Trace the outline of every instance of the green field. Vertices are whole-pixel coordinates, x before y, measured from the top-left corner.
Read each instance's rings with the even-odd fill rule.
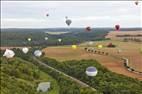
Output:
[[[1,58],[1,94],[59,94],[59,89],[60,89],[56,80],[54,79],[46,73],[42,71],[39,70],[38,67],[29,62],[23,60],[19,58],[14,58],[9,60],[5,58]],[[51,82],[51,88],[48,93],[40,93],[36,91],[39,82]]]

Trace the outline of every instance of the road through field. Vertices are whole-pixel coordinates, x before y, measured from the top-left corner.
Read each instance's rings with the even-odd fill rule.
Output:
[[[58,70],[50,66],[45,63],[44,63],[36,58],[37,57],[33,57],[33,59],[37,61],[37,63],[40,63],[38,64],[45,66],[43,67],[47,67],[59,73],[60,74],[65,76],[69,78],[83,87],[88,87],[94,91],[96,91],[96,89],[81,81],[73,77],[66,74],[65,73]]]

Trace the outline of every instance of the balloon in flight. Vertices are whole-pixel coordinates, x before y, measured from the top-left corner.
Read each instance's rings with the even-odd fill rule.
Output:
[[[71,19],[68,19],[68,17],[65,17],[66,19],[65,23],[69,26],[71,25],[72,21]]]
[[[22,52],[26,54],[27,52],[28,54],[29,49],[27,47],[23,47],[25,48],[22,48]]]
[[[99,45],[97,46],[99,49],[103,48],[103,45]]]
[[[47,12],[46,16],[48,17],[49,15]]]
[[[38,50],[36,50],[35,49],[34,54],[36,57],[40,57],[42,55],[42,51]]]
[[[43,38],[46,40],[48,40],[48,37]]]
[[[86,74],[89,76],[96,76],[98,72],[96,68],[92,66],[88,67],[86,70]]]
[[[87,26],[89,27],[86,27],[86,31],[91,31],[91,27]]]
[[[135,3],[135,5],[138,5],[139,4],[138,0],[136,0]]]
[[[72,49],[77,49],[77,45],[72,45]]]
[[[58,42],[62,42],[62,39],[58,39]]]
[[[29,38],[28,37],[28,41],[31,41],[33,39]]]
[[[93,41],[88,41],[90,42],[87,44],[92,45],[95,43]]]
[[[15,54],[14,51],[10,50],[11,49],[6,49],[6,50],[3,55],[4,56],[7,58],[13,58]]]
[[[116,32],[117,31],[121,30],[120,29],[120,25],[115,25]]]

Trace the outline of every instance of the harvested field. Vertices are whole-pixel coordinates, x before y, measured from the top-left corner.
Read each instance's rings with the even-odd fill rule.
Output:
[[[95,59],[101,63],[104,66],[110,70],[117,73],[125,75],[130,77],[137,78],[141,80],[142,80],[142,75],[133,73],[129,71],[124,67],[123,62],[123,61],[114,57],[125,57],[129,59],[130,65],[132,67],[136,70],[142,72],[142,55],[139,50],[141,46],[141,44],[137,43],[128,42],[112,41],[97,41],[91,46],[86,46],[87,43],[80,44],[78,48],[78,49],[75,50],[73,49],[69,46],[51,47],[49,47],[42,50],[45,52],[45,55],[51,58],[54,58],[60,61],[71,60],[91,59]],[[91,47],[97,50],[107,52],[111,55],[108,56],[104,55],[100,55],[92,53],[86,52],[84,49],[84,47]],[[115,48],[109,48],[105,47],[101,49],[96,48],[96,45],[100,44],[105,45],[106,45],[110,42],[118,46]],[[121,53],[117,54],[118,49],[121,49],[122,51]]]

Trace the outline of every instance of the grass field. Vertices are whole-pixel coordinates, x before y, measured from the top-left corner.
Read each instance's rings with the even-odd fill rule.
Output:
[[[123,62],[123,61],[114,57],[124,57],[128,58],[130,63],[129,65],[134,68],[134,69],[138,71],[142,71],[142,62],[141,57],[142,59],[142,54],[140,53],[140,49],[142,46],[140,43],[132,42],[124,42],[108,40],[106,41],[95,41],[94,44],[93,44],[89,46],[87,42],[79,45],[77,49],[72,49],[71,46],[64,46],[52,47],[48,47],[42,50],[44,51],[46,56],[52,58],[54,58],[60,61],[71,60],[91,59],[95,59],[99,61],[102,65],[106,67],[110,70],[114,72],[128,76],[135,78],[141,79],[142,81],[142,75],[136,74],[129,71],[124,67]],[[86,52],[84,49],[84,47],[87,47],[94,48],[101,51],[107,52],[111,55],[108,56],[95,54]],[[105,47],[108,43],[112,43],[116,45],[118,47],[114,48],[109,48]],[[99,49],[95,46],[99,44],[104,45],[104,47],[101,49]],[[121,49],[121,51],[118,55],[118,49]]]

